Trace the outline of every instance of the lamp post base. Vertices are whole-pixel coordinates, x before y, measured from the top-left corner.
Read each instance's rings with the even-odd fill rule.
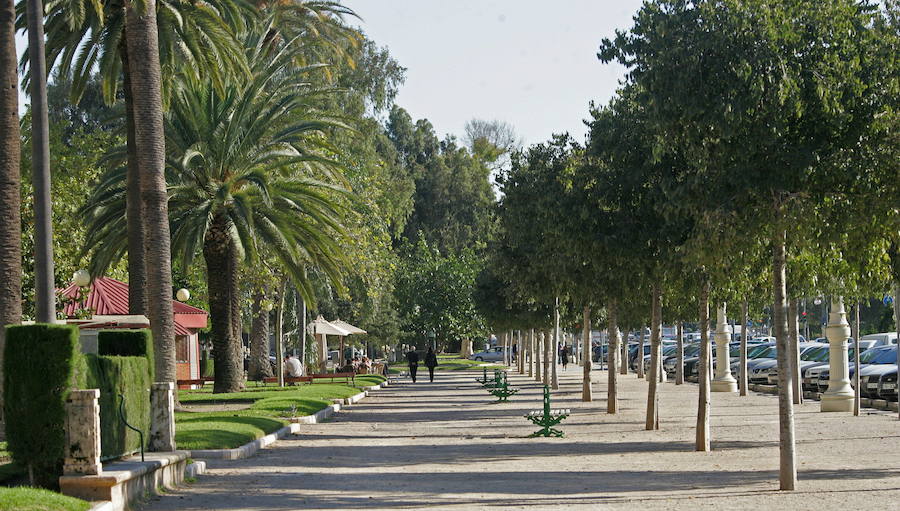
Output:
[[[854,394],[839,393],[831,394],[826,393],[821,395],[821,412],[852,412],[854,404]]]
[[[736,380],[732,379],[730,380],[713,380],[711,383],[711,392],[738,392],[737,384]]]

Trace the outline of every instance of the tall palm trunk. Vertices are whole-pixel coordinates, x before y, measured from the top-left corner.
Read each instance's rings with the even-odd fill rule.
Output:
[[[747,354],[747,349],[749,337],[749,305],[748,300],[745,299],[742,306],[742,324],[741,331],[740,354],[739,380],[738,384],[739,388],[739,394],[745,397],[748,393]]]
[[[617,303],[613,299],[608,306],[608,359],[607,363],[608,377],[607,413],[614,414],[618,412],[617,392],[617,380],[618,376],[617,367],[617,358],[620,341],[619,331],[617,323]]]
[[[130,314],[147,315],[147,288],[144,241],[145,237],[143,210],[141,196],[140,172],[135,137],[135,125],[126,34],[120,46],[120,56],[123,72],[123,94],[124,98],[127,136],[126,142],[127,158],[126,185],[126,217],[128,254],[127,265],[129,289],[128,308]]]
[[[252,314],[250,340],[250,354],[248,378],[254,380],[260,380],[273,376],[271,365],[269,361],[269,311],[262,305],[265,298],[265,292],[254,293],[253,302],[251,306]]]
[[[774,316],[777,357],[777,367],[779,376],[788,374],[790,370],[789,355],[786,285],[786,233],[782,224],[783,218],[782,205],[776,203],[775,210],[776,229],[773,239]],[[791,384],[780,384],[778,388],[779,406],[780,490],[795,490],[797,477],[796,465],[792,391]]]
[[[174,382],[176,378],[170,239],[167,190],[164,170],[165,158],[159,52],[155,0],[145,0],[139,4],[126,0],[126,31],[134,121],[134,135],[137,164],[140,172],[141,198],[145,223],[145,258],[148,308],[155,348],[156,380]]]
[[[661,324],[661,289],[659,283],[654,283],[652,291],[651,316],[651,330],[650,345],[651,345],[649,382],[647,406],[645,425],[647,430],[654,430],[659,429],[659,424],[658,409],[659,405],[658,392],[660,362]],[[643,365],[642,359],[640,364]]]
[[[701,334],[698,367],[699,390],[697,423],[696,428],[696,442],[695,451],[710,451],[710,426],[709,422],[710,408],[710,377],[709,368],[710,364],[709,327],[709,296],[710,284],[708,279],[705,275],[701,288],[699,314],[699,326]]]
[[[215,374],[214,392],[219,393],[240,391],[243,385],[242,351],[240,338],[235,335],[234,318],[235,304],[239,302],[239,290],[237,269],[238,261],[237,249],[229,235],[229,227],[224,217],[216,216],[208,229],[203,249],[208,275],[208,291],[210,310],[212,321],[212,337]]]
[[[20,323],[22,314],[21,299],[22,256],[21,251],[21,223],[20,136],[18,112],[18,89],[17,60],[15,40],[15,6],[13,0],[0,0],[0,86],[3,92],[0,96],[0,415],[2,411],[3,356],[5,349],[5,325]]]
[[[278,383],[279,387],[284,387],[284,331],[283,326],[286,289],[286,281],[282,281],[277,297],[277,301],[275,311],[275,336],[276,350],[277,372]]]
[[[48,323],[56,318],[52,232],[50,159],[49,148],[49,128],[47,94],[47,78],[43,24],[44,12],[42,0],[27,0],[28,54],[30,62],[32,129],[32,179],[34,198],[35,220],[35,238],[34,242],[35,260],[35,293],[36,321]]]
[[[591,368],[592,364],[590,347],[591,329],[591,310],[589,306],[585,306],[583,310],[583,323],[582,344],[584,348],[583,357],[583,384],[582,401],[589,402],[593,400],[592,396],[591,379]]]

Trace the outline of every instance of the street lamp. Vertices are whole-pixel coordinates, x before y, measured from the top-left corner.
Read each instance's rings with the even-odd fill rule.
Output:
[[[191,296],[189,290],[185,288],[180,288],[176,293],[176,297],[178,301],[185,302],[190,299]]]
[[[87,287],[91,282],[91,278],[90,274],[87,270],[81,269],[74,272],[73,277],[73,282],[79,287]]]

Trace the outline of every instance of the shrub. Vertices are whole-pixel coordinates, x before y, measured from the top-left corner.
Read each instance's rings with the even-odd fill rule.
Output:
[[[4,370],[4,386],[5,392],[4,409],[8,447],[14,461],[28,469],[33,484],[56,488],[64,456],[65,436],[65,401],[70,391],[76,384],[83,366],[83,357],[80,351],[78,328],[74,326],[49,324],[10,326],[6,328],[6,339]]]
[[[86,388],[98,388],[100,392],[101,455],[105,459],[117,458],[140,450],[140,436],[124,424],[119,417],[119,408],[124,395],[124,404],[125,416],[129,424],[142,431],[146,440],[149,436],[151,415],[149,394],[152,381],[152,363],[142,356],[103,356],[87,355],[87,368]]]
[[[98,334],[98,355],[105,356],[144,357],[148,360],[152,383],[155,370],[154,349],[152,335],[150,329],[138,329],[134,330],[120,329],[112,329],[110,330],[101,330]]]

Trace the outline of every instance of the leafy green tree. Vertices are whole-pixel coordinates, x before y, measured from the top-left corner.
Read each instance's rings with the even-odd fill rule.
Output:
[[[685,204],[699,213],[710,208],[710,201],[745,220],[744,232],[764,232],[772,246],[772,268],[779,375],[787,375],[787,309],[785,271],[788,225],[805,206],[846,189],[857,178],[840,164],[844,151],[869,133],[875,119],[884,109],[884,99],[879,90],[885,69],[879,61],[878,33],[873,27],[874,9],[851,0],[829,0],[820,2],[752,0],[706,1],[659,0],[646,3],[635,17],[635,28],[603,43],[599,57],[607,61],[616,59],[629,68],[628,79],[648,91],[650,112],[659,133],[657,152],[672,148],[684,153],[694,172],[682,182],[682,188],[696,199]],[[781,489],[795,489],[796,481],[791,385],[779,385],[781,465]]]

